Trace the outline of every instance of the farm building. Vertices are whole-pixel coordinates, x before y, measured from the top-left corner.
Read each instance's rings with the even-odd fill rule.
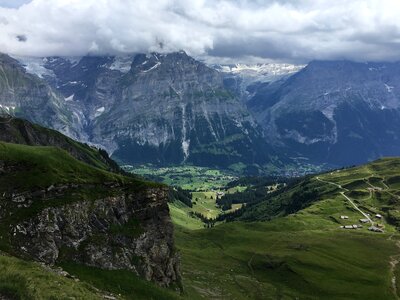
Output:
[[[339,218],[344,219],[348,219],[350,217],[343,215]]]
[[[378,232],[384,232],[383,229],[379,228],[375,226],[372,226],[368,228],[369,231]]]
[[[340,226],[340,228],[345,229],[356,229],[360,227],[357,225],[346,225],[344,226]]]

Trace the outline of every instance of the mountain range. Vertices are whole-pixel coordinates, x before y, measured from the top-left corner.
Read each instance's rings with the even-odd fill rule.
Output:
[[[119,57],[99,57],[89,56],[78,58],[59,57],[37,58],[12,58],[3,54],[0,59],[0,110],[58,130],[81,141],[106,149],[111,156],[122,164],[151,163],[161,165],[188,163],[203,166],[231,167],[236,165],[255,166],[266,169],[270,166],[282,166],[293,163],[332,166],[338,167],[366,162],[380,157],[400,153],[400,138],[397,130],[399,123],[399,89],[400,63],[359,63],[348,61],[314,61],[306,65],[272,64],[248,66],[244,65],[208,66],[182,52],[165,54],[154,53]]]

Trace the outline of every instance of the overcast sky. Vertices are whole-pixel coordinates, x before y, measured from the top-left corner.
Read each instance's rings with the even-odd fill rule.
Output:
[[[219,61],[243,61],[272,60],[303,63],[315,59],[346,59],[362,61],[400,60],[400,0],[251,0],[100,0],[0,0],[0,52],[17,55],[34,56],[65,55],[69,56],[135,53],[140,52],[166,52],[184,50],[195,57],[206,57],[210,60]]]

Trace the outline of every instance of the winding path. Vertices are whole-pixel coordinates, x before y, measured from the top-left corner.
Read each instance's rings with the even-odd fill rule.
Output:
[[[318,177],[315,178],[318,180],[318,181],[333,185],[343,190],[345,190],[340,192],[340,193],[344,198],[350,202],[352,206],[366,218],[372,224],[370,225],[374,225],[374,223],[370,217],[369,215],[364,212],[353,202],[351,198],[348,197],[345,193],[345,192],[350,191],[346,188],[344,188],[340,185],[336,183],[328,181],[323,180]]]

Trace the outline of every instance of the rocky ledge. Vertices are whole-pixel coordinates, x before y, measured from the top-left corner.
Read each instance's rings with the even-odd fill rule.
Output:
[[[124,186],[114,187],[106,187],[115,190],[112,196],[100,197],[96,199],[80,200],[69,199],[62,205],[56,204],[55,199],[60,199],[63,190],[79,189],[79,186],[67,187],[52,186],[44,190],[25,192],[21,197],[10,194],[0,195],[0,202],[9,203],[2,207],[11,208],[11,215],[2,214],[3,221],[9,219],[19,221],[10,223],[10,243],[14,251],[20,256],[43,262],[51,265],[69,261],[110,270],[127,269],[150,281],[156,282],[161,286],[167,286],[179,281],[179,257],[174,248],[173,235],[173,226],[170,219],[167,201],[167,189],[163,187],[148,187],[141,191],[132,192]],[[40,210],[36,209],[38,201],[42,204],[52,203]],[[66,193],[65,198],[73,197],[74,193]],[[39,196],[40,200],[35,201],[35,195]],[[21,219],[21,214],[29,217]],[[12,209],[10,205],[17,209]]]

